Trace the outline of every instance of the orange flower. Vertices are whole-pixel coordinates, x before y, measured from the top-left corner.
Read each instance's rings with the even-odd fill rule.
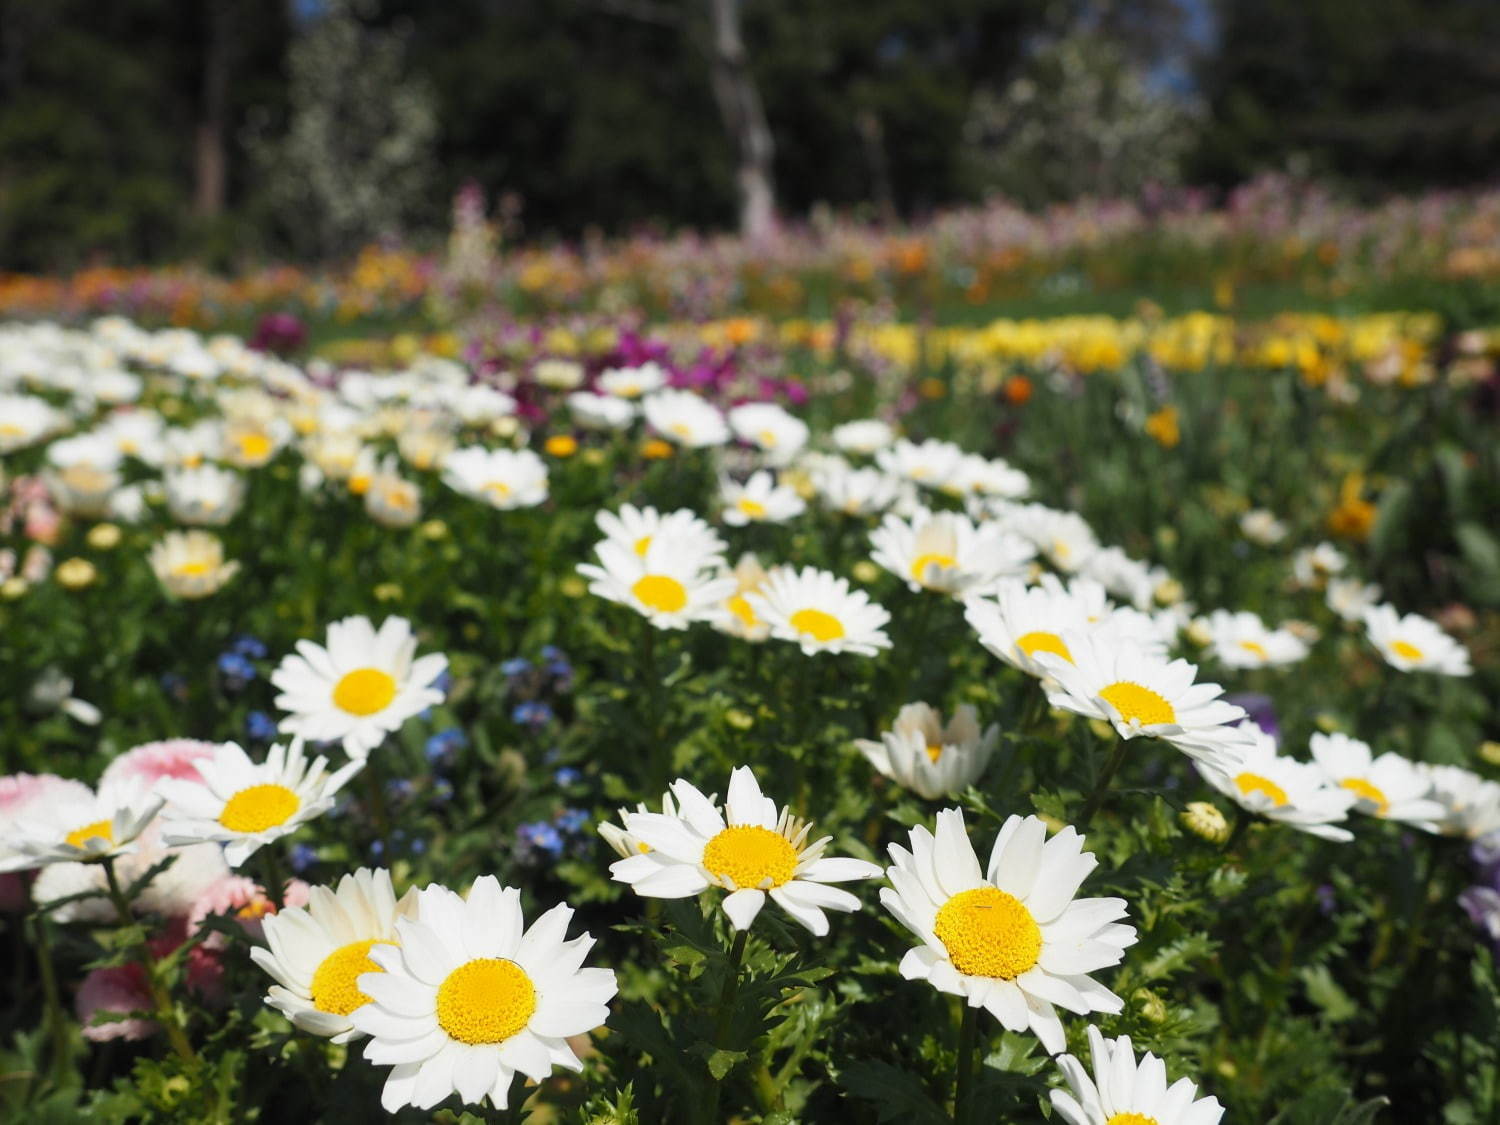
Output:
[[[1357,541],[1367,540],[1373,528],[1377,512],[1376,506],[1362,497],[1363,475],[1358,473],[1352,473],[1346,476],[1341,486],[1339,503],[1328,516],[1328,528],[1333,535]]]
[[[1168,405],[1153,413],[1145,419],[1144,430],[1163,447],[1172,448],[1179,444],[1180,440],[1179,412],[1175,406]]]
[[[578,442],[573,436],[566,434],[558,434],[548,437],[544,444],[544,450],[547,454],[559,458],[567,458],[572,456],[578,451]]]
[[[652,460],[669,459],[673,454],[673,447],[667,442],[660,439],[650,439],[643,444],[641,448],[642,457]]]
[[[1011,404],[1019,406],[1028,402],[1033,393],[1033,386],[1030,380],[1022,375],[1014,375],[1006,380],[1003,387],[1004,396]]]

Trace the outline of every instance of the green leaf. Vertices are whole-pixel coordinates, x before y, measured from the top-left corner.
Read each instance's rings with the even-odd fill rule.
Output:
[[[841,1085],[856,1097],[875,1102],[878,1121],[900,1121],[914,1125],[946,1125],[949,1119],[947,1113],[930,1098],[925,1088],[915,1076],[883,1062],[864,1060],[844,1069],[840,1076]]]

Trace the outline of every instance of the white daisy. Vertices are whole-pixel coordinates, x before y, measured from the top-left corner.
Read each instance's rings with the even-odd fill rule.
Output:
[[[354,615],[328,625],[326,647],[305,639],[296,642],[296,653],[285,656],[270,680],[281,692],[275,704],[288,713],[279,723],[280,732],[317,742],[340,740],[349,756],[361,759],[410,718],[444,699],[443,692],[433,685],[447,667],[446,655],[433,653],[414,659],[417,643],[407,619],[387,617],[377,631],[368,618]]]
[[[1365,610],[1363,616],[1368,638],[1388,664],[1404,672],[1416,671],[1433,672],[1446,676],[1466,677],[1472,674],[1469,654],[1466,648],[1443,631],[1435,622],[1416,614],[1399,615],[1393,606],[1379,605]]]
[[[224,526],[240,510],[244,498],[245,486],[243,478],[239,473],[210,464],[203,464],[192,468],[184,468],[168,471],[164,478],[167,507],[173,519],[182,524],[202,526]]]
[[[341,878],[336,889],[320,886],[310,889],[307,907],[287,907],[262,919],[266,947],[251,947],[250,958],[277,982],[269,988],[265,1003],[283,1013],[298,1029],[344,1043],[357,1035],[349,1014],[371,1000],[356,983],[361,974],[382,971],[368,956],[374,944],[397,944],[396,919],[415,915],[415,894],[410,891],[399,904],[387,870],[362,868]]]
[[[1277,519],[1273,512],[1265,509],[1253,509],[1244,513],[1239,520],[1239,528],[1245,538],[1260,546],[1272,546],[1284,539],[1288,532],[1285,523]]]
[[[1225,667],[1234,669],[1282,666],[1304,660],[1308,654],[1308,646],[1285,628],[1271,629],[1253,612],[1245,611],[1233,612],[1221,609],[1209,615],[1206,624],[1214,654]]]
[[[1299,586],[1308,587],[1320,585],[1328,579],[1341,573],[1347,565],[1347,557],[1330,543],[1322,542],[1311,548],[1305,548],[1296,552],[1292,561],[1293,576]]]
[[[1030,491],[1031,483],[1027,474],[999,458],[990,459],[974,454],[964,454],[944,490],[954,495],[1017,499],[1024,496]]]
[[[783,523],[803,513],[807,505],[794,489],[778,482],[771,472],[762,470],[752,474],[743,486],[729,479],[721,480],[720,491],[724,522],[732,526],[744,526],[750,523]]]
[[[443,481],[457,492],[482,501],[497,509],[506,510],[539,505],[548,498],[548,472],[545,462],[531,450],[491,449],[475,446],[459,448],[448,455],[443,464]]]
[[[808,441],[809,429],[805,422],[791,414],[776,403],[746,403],[733,408],[728,412],[728,421],[737,438],[755,446],[763,453],[767,462],[774,465],[784,465],[792,460]]]
[[[383,527],[395,529],[410,527],[420,518],[422,510],[420,489],[416,484],[403,478],[398,471],[396,459],[393,455],[387,455],[374,473],[364,493],[364,506],[367,513],[375,522]]]
[[[1369,744],[1340,732],[1326,734],[1319,732],[1310,737],[1310,748],[1315,762],[1335,784],[1352,792],[1357,798],[1356,810],[1366,814],[1433,831],[1446,814],[1444,805],[1428,797],[1430,783],[1415,763],[1391,751],[1374,757]]]
[[[807,843],[811,826],[763,795],[750,768],[742,766],[733,771],[723,811],[687,781],[679,778],[672,786],[677,813],[626,813],[625,829],[651,851],[612,863],[611,875],[645,897],[679,898],[693,896],[713,886],[726,890],[723,908],[736,930],[747,930],[769,897],[798,922],[819,937],[829,932],[825,910],[856,911],[860,904],[854,894],[825,885],[877,877],[881,871],[877,865],[852,858],[824,858],[823,853],[831,836]]]
[[[637,409],[630,401],[611,395],[602,395],[586,391],[577,391],[567,395],[567,405],[572,415],[579,425],[589,429],[614,431],[626,429],[636,417]]]
[[[1034,677],[1044,678],[1048,673],[1035,657],[1039,652],[1050,652],[1070,663],[1073,657],[1062,639],[1063,633],[1090,632],[1093,625],[1088,602],[1048,574],[1049,580],[1031,588],[1014,578],[998,584],[994,600],[975,598],[965,602],[965,617],[986,649],[1005,662]],[[1090,584],[1102,599],[1102,587]]]
[[[1329,609],[1343,621],[1357,622],[1362,620],[1366,611],[1380,603],[1382,588],[1375,584],[1365,584],[1356,578],[1333,578],[1328,581],[1324,599]]]
[[[960,704],[945,727],[940,714],[923,701],[902,706],[890,730],[882,732],[879,741],[860,739],[854,743],[879,773],[928,799],[955,795],[978,781],[989,764],[999,740],[999,727],[995,723],[981,731],[974,707]]]
[[[134,853],[139,838],[163,807],[163,797],[134,778],[105,782],[97,791],[59,787],[44,800],[30,802],[7,824],[0,839],[0,872],[25,870],[60,863],[88,863]]]
[[[689,553],[708,556],[722,555],[726,547],[716,530],[694,512],[685,508],[663,513],[652,507],[639,508],[624,503],[617,513],[601,510],[596,515],[595,522],[602,534],[625,549],[643,557],[656,537],[670,538]]]
[[[770,634],[770,626],[757,615],[747,596],[760,590],[764,584],[768,573],[754,554],[745,553],[733,569],[726,571],[726,576],[733,577],[737,588],[724,601],[725,614],[711,621],[711,625],[718,630],[747,641],[757,643],[766,640]]]
[[[893,864],[885,872],[892,886],[881,891],[881,903],[923,943],[904,955],[899,970],[907,980],[926,980],[942,992],[964,997],[969,1007],[988,1009],[1009,1031],[1035,1033],[1049,1054],[1063,1051],[1066,1039],[1054,1005],[1079,1014],[1122,1011],[1122,1001],[1088,975],[1119,963],[1137,939],[1133,926],[1118,923],[1127,913],[1124,899],[1074,899],[1081,883],[1098,863],[1093,854],[1082,851],[1084,839],[1069,825],[1050,840],[1040,818],[1012,816],[1002,825],[984,870],[966,833],[962,810],[950,809],[938,813],[936,835],[920,824],[910,831],[910,851],[894,843],[888,848]]]
[[[721,557],[694,550],[691,544],[664,534],[653,535],[643,555],[608,537],[594,547],[599,564],[579,564],[578,573],[589,579],[589,592],[635,610],[660,629],[684,629],[695,621],[715,621],[726,615],[725,600],[733,595],[738,585],[734,577],[715,574]]]
[[[1233,772],[1240,759],[1246,737],[1235,725],[1246,716],[1244,710],[1220,699],[1223,689],[1217,684],[1195,682],[1197,667],[1183,660],[1168,661],[1130,642],[1080,633],[1065,633],[1061,638],[1072,660],[1039,648],[1031,655],[1053,677],[1047,691],[1051,705],[1091,718],[1109,721],[1123,740],[1146,736],[1165,740],[1195,760]]]
[[[1418,763],[1417,769],[1430,785],[1426,796],[1442,806],[1444,813],[1437,829],[1445,835],[1460,836],[1473,840],[1500,830],[1500,783],[1485,779],[1464,767]]]
[[[909,521],[890,513],[871,534],[872,560],[905,582],[912,591],[925,589],[960,596],[981,591],[1001,579],[1026,573],[1035,553],[1031,544],[993,524],[975,525],[964,516],[950,512],[935,513],[922,509]]]
[[[895,432],[889,424],[877,419],[861,419],[844,423],[833,428],[830,435],[836,447],[847,453],[871,455],[888,446],[895,440]]]
[[[1333,824],[1344,820],[1357,799],[1355,793],[1332,783],[1320,767],[1278,755],[1275,739],[1248,720],[1239,727],[1248,736],[1238,765],[1226,771],[1198,762],[1197,769],[1210,784],[1249,811],[1330,841],[1348,842],[1353,834]]]
[[[175,597],[190,600],[208,596],[218,591],[238,573],[240,563],[236,561],[225,561],[222,542],[211,533],[196,529],[186,532],[170,531],[150,549],[149,562],[154,573],[168,593]]]
[[[1083,518],[1075,513],[1053,509],[1040,504],[1029,504],[1015,510],[1008,522],[1012,530],[1030,540],[1051,564],[1065,573],[1076,573],[1100,548],[1095,533]],[[1098,575],[1092,575],[1108,587],[1110,583]]]
[[[1069,1125],[1218,1125],[1225,1111],[1215,1097],[1197,1098],[1198,1088],[1189,1078],[1182,1078],[1168,1087],[1164,1062],[1149,1052],[1136,1061],[1131,1041],[1127,1035],[1108,1042],[1092,1024],[1087,1030],[1092,1058],[1093,1077],[1071,1054],[1056,1060],[1073,1092],[1053,1089],[1050,1093],[1053,1106]]]
[[[66,428],[68,423],[67,416],[53,407],[43,399],[28,395],[0,394],[0,454],[7,454],[37,443]]]
[[[824,464],[812,473],[812,483],[820,499],[828,508],[851,516],[878,513],[890,508],[902,493],[902,481],[878,469],[867,467],[854,469],[842,464]]]
[[[330,774],[326,769],[326,759],[320,756],[308,762],[301,739],[294,739],[287,747],[273,743],[263,764],[254,764],[235,742],[218,745],[212,757],[195,762],[201,781],[167,778],[156,784],[169,803],[163,814],[163,840],[170,846],[212,841],[225,843],[225,858],[231,867],[239,867],[259,848],[289,834],[332,808],[336,795],[365,762],[359,758]]]
[[[930,439],[918,444],[902,438],[876,454],[876,465],[890,476],[911,481],[924,487],[939,489],[946,487],[957,474],[964,452],[960,447],[950,442]]]
[[[671,860],[654,851],[651,847],[626,829],[604,820],[598,826],[600,834],[620,858],[630,858],[640,855],[656,855],[664,865],[671,864]],[[669,790],[663,794],[661,811],[662,815],[673,817],[678,815],[676,805]],[[618,810],[621,824],[625,824],[627,817],[633,813],[644,814],[651,812],[645,802],[639,802],[634,811],[622,807]],[[715,801],[717,795],[710,795],[710,803]]]
[[[636,367],[606,369],[598,378],[598,388],[606,394],[626,399],[640,399],[665,387],[667,382],[667,374],[659,364],[649,361]]]
[[[595,940],[587,934],[566,940],[572,909],[565,904],[554,906],[525,930],[518,888],[502,888],[493,875],[476,878],[467,898],[435,884],[419,892],[416,918],[397,917],[397,945],[373,945],[369,957],[381,970],[357,976],[354,985],[372,999],[349,1015],[356,1031],[371,1037],[362,1054],[371,1063],[392,1067],[382,1093],[382,1106],[391,1113],[408,1104],[427,1111],[455,1092],[465,1104],[479,1105],[486,1096],[496,1108],[507,1108],[510,1088],[517,1072],[539,1083],[557,1066],[581,1072],[582,1064],[566,1041],[603,1025],[617,988],[612,970],[580,967]]]
[[[863,591],[851,589],[847,580],[809,566],[798,571],[788,566],[773,567],[760,589],[745,596],[758,617],[767,623],[773,637],[799,644],[805,654],[850,652],[871,656],[891,643],[883,628],[891,618],[885,609],[871,601]]]
[[[1119,547],[1106,547],[1091,552],[1079,568],[1082,573],[1100,583],[1108,593],[1141,611],[1150,609],[1171,579],[1166,569],[1131,558]],[[1068,569],[1058,558],[1049,555],[1057,566]]]
[[[692,391],[668,389],[653,393],[643,401],[642,408],[647,423],[657,432],[675,444],[688,448],[701,448],[722,445],[728,441],[730,434],[722,412]]]

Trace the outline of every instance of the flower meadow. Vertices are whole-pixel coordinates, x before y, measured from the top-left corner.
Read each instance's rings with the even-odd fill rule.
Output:
[[[934,328],[885,310],[829,321],[618,319],[603,312],[475,325],[458,358],[415,351],[377,367],[281,358],[235,337],[103,319],[0,325],[0,731],[0,934],[6,973],[0,1095],[7,1118],[48,1121],[1064,1122],[1068,1125],[1479,1123],[1500,1118],[1500,734],[1495,715],[1500,574],[1496,337],[1424,314],[1074,317]]]

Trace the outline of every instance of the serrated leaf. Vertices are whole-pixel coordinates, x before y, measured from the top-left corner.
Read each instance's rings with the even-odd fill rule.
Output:
[[[915,1125],[946,1125],[949,1119],[947,1113],[930,1098],[926,1090],[915,1076],[880,1061],[864,1060],[844,1069],[840,1076],[840,1085],[856,1097],[875,1102],[878,1121],[900,1121]]]

